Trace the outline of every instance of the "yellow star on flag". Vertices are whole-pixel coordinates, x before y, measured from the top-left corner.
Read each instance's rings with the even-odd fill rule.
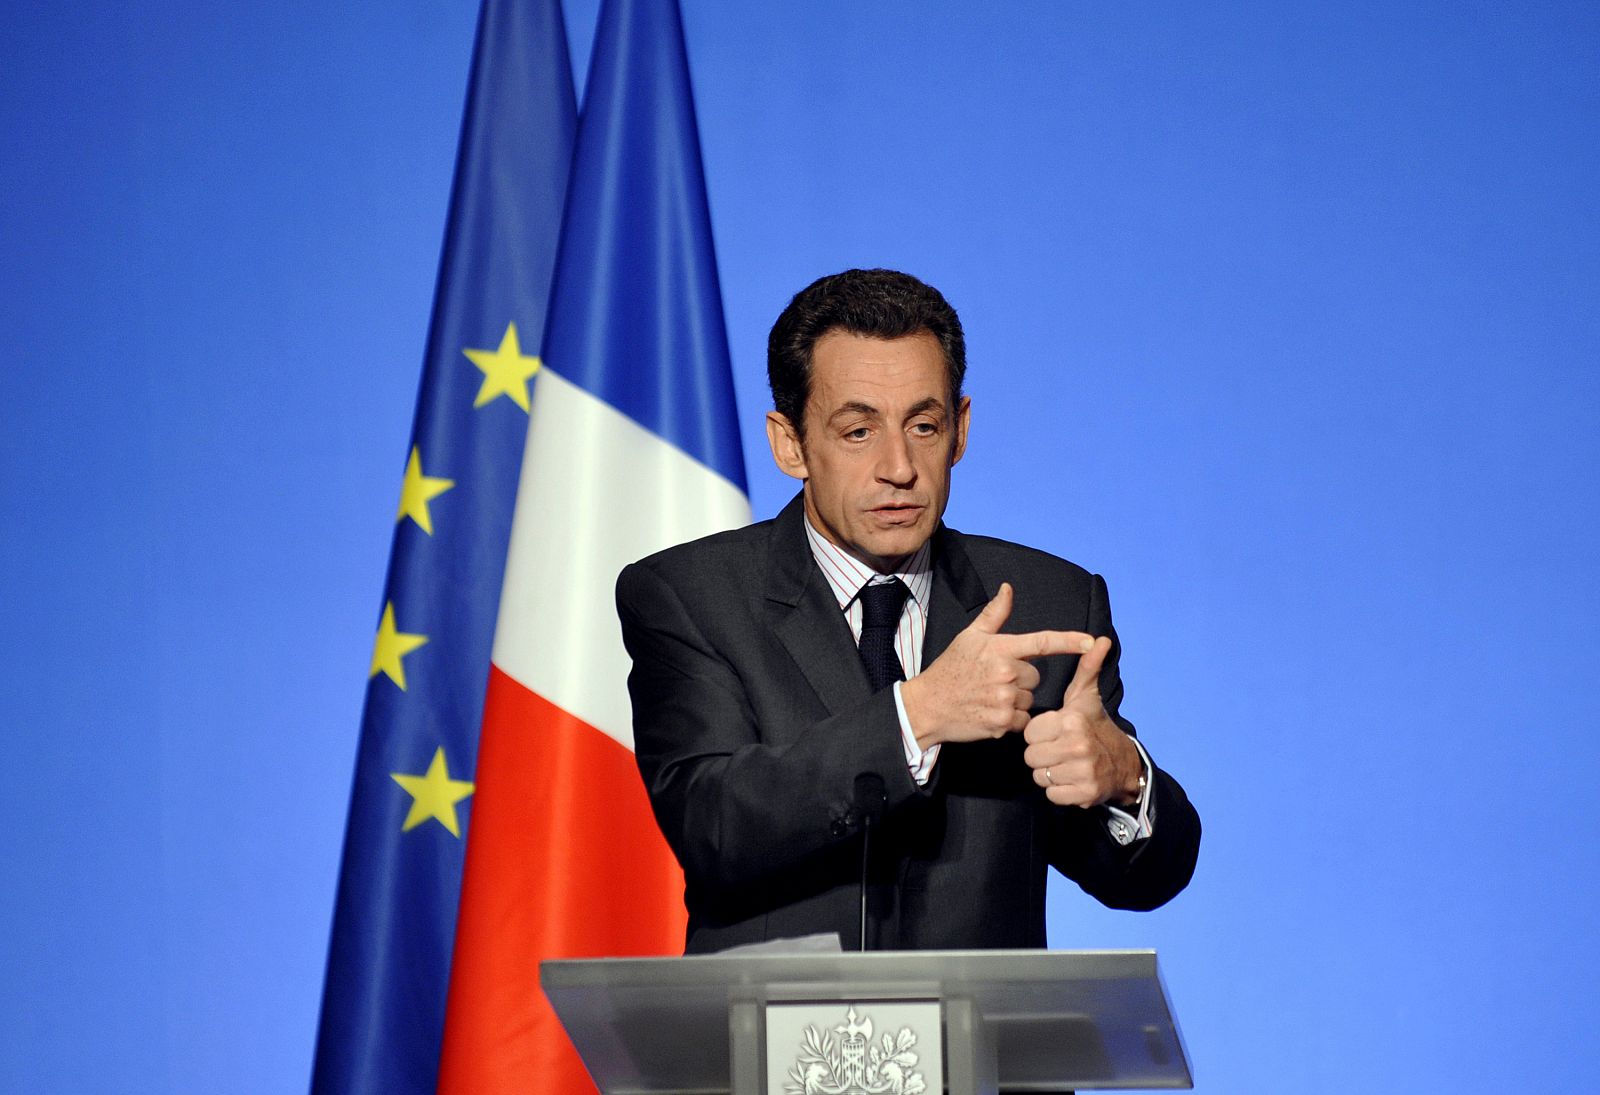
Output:
[[[425,533],[432,535],[433,530],[428,503],[432,499],[456,485],[452,479],[426,476],[423,472],[418,448],[414,446],[409,457],[402,488],[402,495],[396,519],[397,523],[410,516]]]
[[[400,632],[396,626],[394,608],[391,601],[386,603],[375,642],[369,676],[369,681],[381,671],[386,675],[402,690],[407,689],[402,661],[403,657],[426,643],[429,638],[425,635]]]
[[[461,836],[456,804],[474,792],[475,785],[471,782],[452,779],[449,775],[443,746],[437,749],[425,774],[420,776],[401,773],[391,773],[391,778],[413,798],[401,831],[408,831],[430,819],[436,820],[457,838]]]
[[[462,351],[485,375],[474,403],[474,408],[481,408],[499,396],[504,395],[513,400],[526,413],[530,408],[528,381],[542,365],[539,357],[522,355],[515,323],[509,323],[498,349],[492,351],[468,348]]]

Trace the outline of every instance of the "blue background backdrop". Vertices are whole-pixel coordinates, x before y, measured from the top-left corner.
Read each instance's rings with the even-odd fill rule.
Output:
[[[973,447],[957,474],[950,523],[1051,548],[1107,574],[1126,645],[1127,713],[1199,805],[1207,827],[1199,875],[1179,901],[1147,916],[1103,912],[1063,883],[1051,893],[1055,946],[1158,946],[1204,1092],[1577,1090],[1588,1085],[1596,1006],[1596,688],[1600,473],[1600,9],[1589,3],[974,4],[683,2],[755,510],[770,516],[790,494],[761,440],[765,330],[790,294],[818,274],[858,263],[902,266],[940,286],[963,313],[972,349]],[[10,5],[0,25],[0,503],[0,720],[5,748],[0,900],[0,1088],[56,1092],[281,1092],[305,1086],[362,696],[419,368],[469,58],[473,3]],[[577,72],[585,71],[596,4],[567,3]]]

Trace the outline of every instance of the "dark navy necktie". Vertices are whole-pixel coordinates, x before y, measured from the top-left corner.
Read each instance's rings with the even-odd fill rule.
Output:
[[[905,678],[903,668],[894,650],[894,638],[909,589],[899,579],[888,583],[868,585],[861,590],[858,598],[862,606],[862,623],[859,644],[859,650],[873,694]]]

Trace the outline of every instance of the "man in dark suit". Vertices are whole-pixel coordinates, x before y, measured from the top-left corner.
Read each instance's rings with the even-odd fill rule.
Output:
[[[1102,578],[1044,552],[943,527],[951,469],[964,452],[971,405],[961,391],[966,351],[957,315],[936,290],[902,273],[857,270],[821,279],[794,297],[769,338],[769,369],[776,409],[766,419],[774,459],[804,487],[776,519],[669,549],[624,569],[616,594],[629,655],[636,755],[658,820],[686,873],[687,952],[835,930],[849,948],[858,945],[864,829],[870,826],[868,948],[1044,947],[1046,866],[1054,866],[1107,906],[1148,910],[1172,898],[1192,875],[1199,844],[1199,819],[1176,780],[1152,764],[1120,712],[1119,651]]]

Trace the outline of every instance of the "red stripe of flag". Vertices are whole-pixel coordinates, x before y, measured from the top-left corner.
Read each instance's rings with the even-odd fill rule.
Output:
[[[618,742],[557,707],[495,668],[488,689],[447,1016],[438,1091],[463,1094],[593,1091],[591,1083],[538,985],[537,958],[678,954],[685,934],[682,874],[654,822],[632,753]]]

